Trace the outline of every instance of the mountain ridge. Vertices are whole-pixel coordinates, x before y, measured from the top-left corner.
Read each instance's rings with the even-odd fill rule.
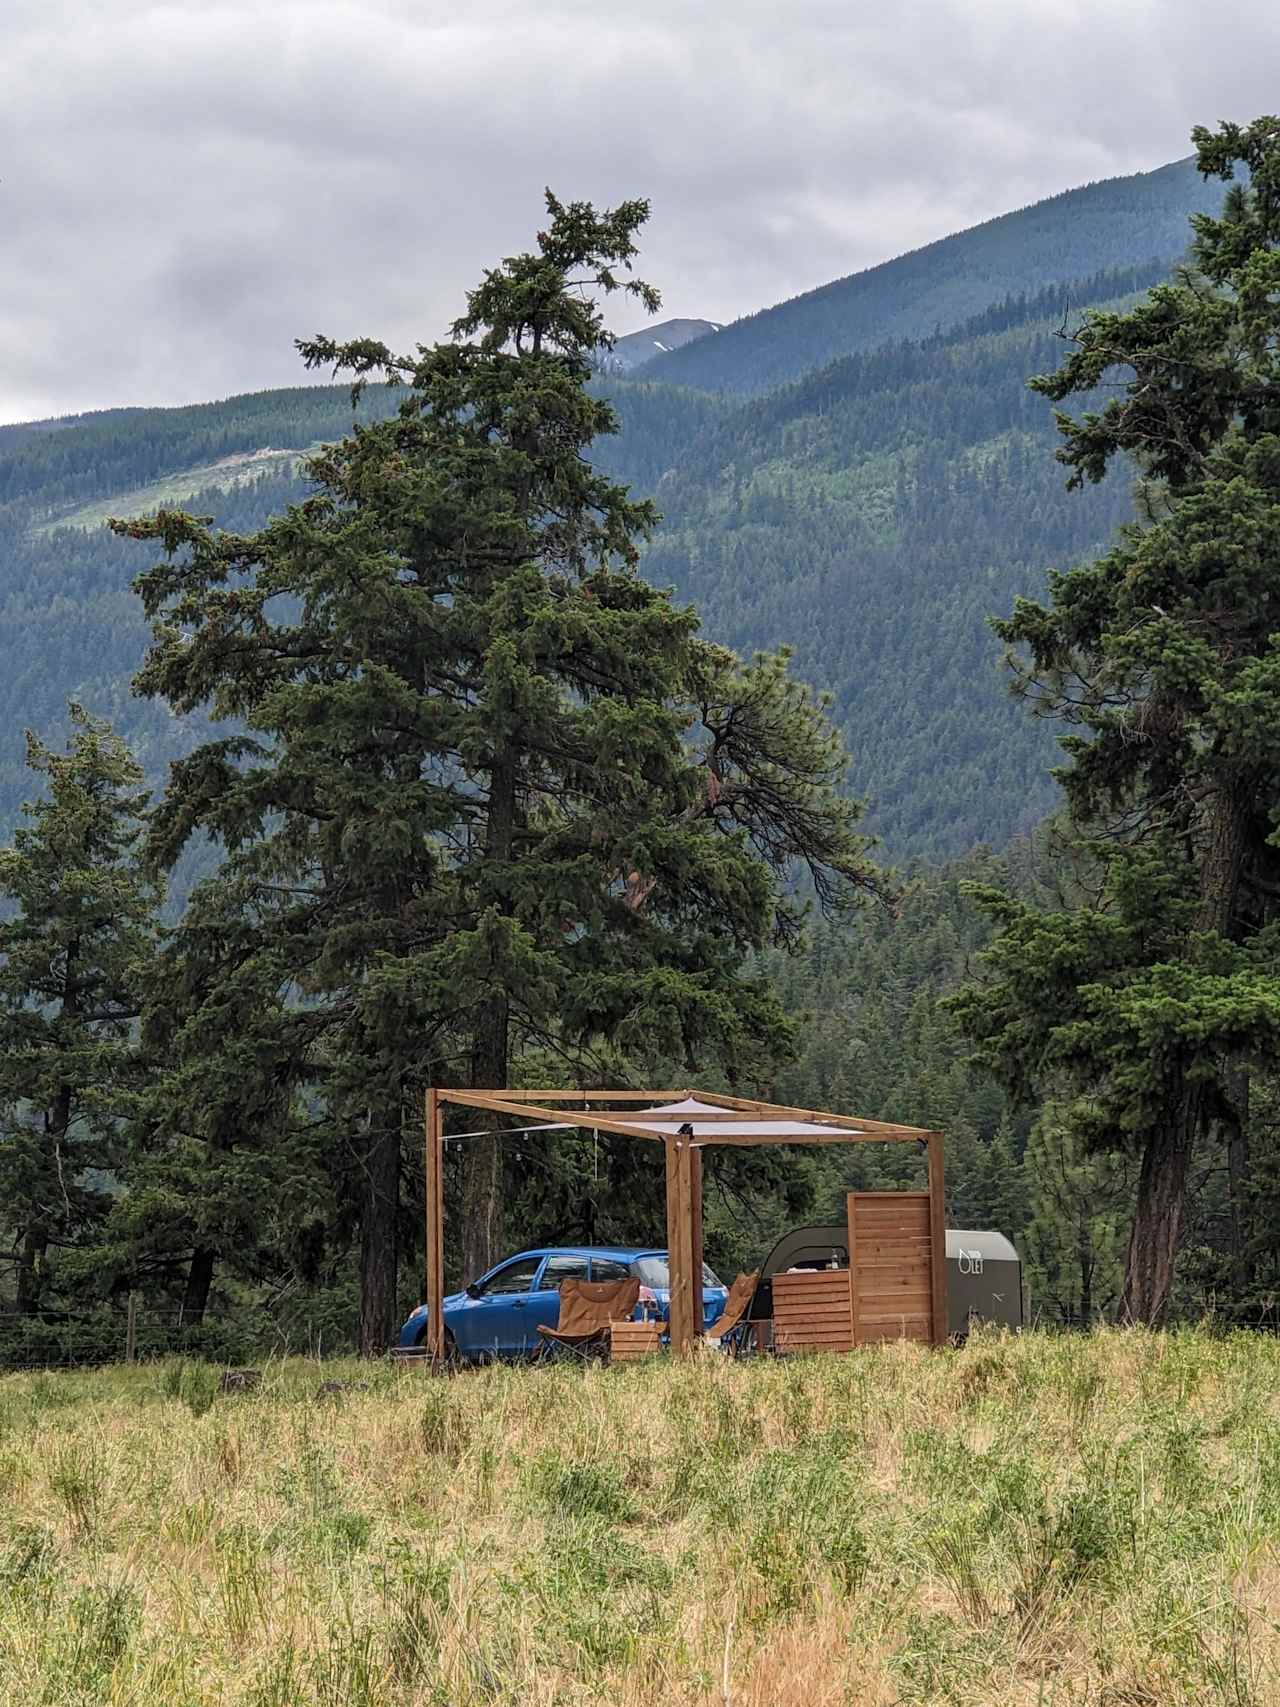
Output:
[[[707,635],[745,651],[790,645],[798,674],[829,693],[854,757],[850,786],[873,800],[870,823],[898,858],[943,857],[1026,830],[1052,801],[1053,731],[1008,702],[988,621],[1019,595],[1041,592],[1048,568],[1096,551],[1132,509],[1123,479],[1068,497],[1048,405],[1026,388],[1028,374],[1057,365],[1063,309],[1129,298],[1165,275],[1174,258],[1146,252],[1153,223],[1112,200],[1106,268],[1025,280],[953,326],[913,339],[891,334],[763,391],[675,384],[676,361],[704,360],[733,327],[594,383],[615,400],[623,431],[597,443],[592,459],[666,513],[641,572],[697,603]],[[22,726],[54,736],[68,696],[115,719],[158,781],[167,762],[203,736],[204,725],[128,695],[148,638],[130,582],[149,560],[136,545],[90,525],[107,513],[175,501],[245,534],[307,490],[297,465],[308,449],[395,409],[402,394],[371,386],[354,418],[347,386],[301,386],[175,409],[124,409],[0,430],[0,821],[9,822],[30,780],[22,769]],[[1170,178],[1126,179],[1132,195],[1156,194],[1155,226],[1165,230]],[[1066,231],[1042,251],[1076,254],[1079,235]],[[1069,226],[1078,205],[1067,191],[1050,201]],[[978,268],[971,246],[960,272]]]
[[[1224,186],[1200,180],[1190,156],[1147,172],[1102,179],[1068,189],[822,285],[726,325],[711,342],[670,352],[647,364],[648,377],[689,386],[751,394],[785,382],[838,357],[899,336],[918,338],[960,323],[1018,287],[1038,286],[1054,278],[1082,277],[1096,270],[1099,234],[1126,219],[1131,259],[1173,261],[1186,250],[1189,212],[1214,210],[1220,203]],[[915,287],[911,301],[898,305],[891,299],[905,287]]]
[[[703,319],[673,318],[618,337],[602,365],[608,371],[632,373],[660,355],[668,354],[698,339],[723,330],[723,323]]]

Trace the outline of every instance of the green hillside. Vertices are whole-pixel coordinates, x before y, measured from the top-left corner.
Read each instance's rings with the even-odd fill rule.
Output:
[[[895,339],[922,339],[954,327],[1006,297],[1115,267],[1176,259],[1187,249],[1189,213],[1218,207],[1223,185],[1202,183],[1189,158],[1150,172],[1089,184],[987,222],[745,318],[716,333],[645,363],[645,377],[718,391],[756,394],[839,357]]]
[[[0,826],[11,821],[30,778],[24,767],[24,728],[56,732],[70,696],[112,719],[135,746],[151,774],[161,779],[168,761],[204,737],[202,722],[178,722],[166,711],[132,699],[128,686],[147,644],[147,631],[130,581],[150,560],[146,550],[106,531],[107,516],[139,514],[171,502],[212,517],[230,531],[251,531],[308,489],[297,467],[300,453],[349,432],[353,418],[348,386],[316,386],[253,394],[186,408],[113,411],[0,431]],[[724,412],[720,400],[661,386],[635,386],[616,379],[610,387],[626,393],[627,431],[605,454],[626,465],[638,486],[651,490],[686,442]],[[385,416],[395,408],[395,393],[372,387],[362,397],[356,420]]]
[[[854,789],[872,796],[872,822],[896,853],[940,857],[1030,828],[1051,806],[1054,731],[1030,719],[1007,695],[987,618],[1043,584],[1046,567],[1086,556],[1131,512],[1123,480],[1069,495],[1053,454],[1056,434],[1050,411],[1024,382],[1058,361],[1058,291],[997,306],[953,334],[845,359],[787,388],[741,405],[705,431],[657,487],[667,524],[647,560],[647,573],[696,601],[714,634],[740,649],[786,641],[794,647],[797,673],[831,691],[852,752]],[[1073,300],[1099,302],[1146,287],[1162,268],[1103,274],[1071,285]]]
[[[873,799],[872,823],[897,857],[947,857],[982,841],[999,843],[1035,822],[1051,800],[1052,733],[1007,701],[986,619],[1040,586],[1047,568],[1092,551],[1130,508],[1123,482],[1067,496],[1048,408],[1026,388],[1027,375],[1057,365],[1062,310],[1139,292],[1167,271],[1168,261],[1133,261],[1156,243],[1176,249],[1198,186],[1183,163],[1164,171],[1069,193],[898,263],[892,304],[844,281],[646,366],[640,378],[601,378],[622,416],[623,433],[596,448],[601,466],[657,500],[667,519],[644,564],[647,575],[697,602],[708,634],[742,649],[791,644],[800,674],[831,693],[854,756],[853,786]],[[155,776],[204,732],[128,694],[147,639],[130,580],[148,561],[146,550],[108,534],[102,519],[176,501],[234,531],[250,530],[305,490],[298,454],[351,428],[348,389],[313,385],[178,409],[127,409],[0,430],[0,823],[11,819],[22,793],[23,727],[54,733],[69,695],[115,720]],[[849,341],[869,342],[875,301],[881,342],[750,399],[666,382],[672,362],[712,349],[739,350],[732,389],[751,390],[756,370],[744,326],[799,327],[819,299]],[[946,276],[953,310],[986,293],[978,314],[915,341],[893,336],[906,323],[942,319],[937,292]],[[374,387],[362,398],[358,419],[393,410],[395,394]],[[1044,271],[1097,253],[1120,263],[1082,274]],[[788,358],[803,361],[798,332]]]

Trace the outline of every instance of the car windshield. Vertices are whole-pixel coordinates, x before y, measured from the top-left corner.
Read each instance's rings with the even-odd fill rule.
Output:
[[[670,1289],[668,1262],[665,1255],[647,1255],[636,1259],[633,1265],[634,1272],[643,1284],[655,1289]],[[708,1265],[704,1262],[702,1272],[704,1288],[722,1288],[722,1283]]]

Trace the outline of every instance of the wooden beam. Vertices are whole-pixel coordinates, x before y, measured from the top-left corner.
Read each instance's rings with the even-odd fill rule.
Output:
[[[687,1281],[683,1253],[681,1185],[682,1147],[674,1137],[664,1141],[666,1176],[667,1253],[669,1298],[668,1326],[670,1345],[673,1352],[679,1352],[686,1343],[686,1311]]]
[[[514,1115],[527,1122],[531,1118],[554,1125],[574,1126],[661,1141],[667,1136],[665,1127],[674,1117],[662,1117],[661,1123],[641,1125],[591,1110],[554,1109],[530,1103],[509,1102],[505,1093],[440,1091],[441,1100],[464,1106]],[[827,1132],[788,1134],[701,1134],[693,1141],[700,1146],[822,1145],[885,1140],[920,1141],[928,1136],[924,1129],[879,1127],[862,1132],[852,1120]],[[808,1111],[772,1111],[767,1118],[808,1117]],[[691,1119],[697,1124],[697,1116],[678,1117],[680,1125]],[[735,1116],[744,1123],[750,1116]]]
[[[933,1345],[944,1346],[948,1338],[948,1315],[945,1218],[944,1140],[941,1131],[928,1133],[928,1164],[933,1332]]]
[[[425,1284],[428,1310],[426,1345],[429,1357],[436,1363],[444,1357],[443,1297],[444,1293],[444,1205],[442,1119],[439,1094],[434,1088],[426,1092],[425,1107],[426,1264]]]
[[[864,1141],[922,1141],[928,1139],[928,1130],[827,1114],[821,1111],[730,1098],[698,1092],[689,1093],[726,1109],[740,1108],[746,1112],[735,1117],[745,1122],[753,1114],[762,1119],[819,1121],[837,1130],[819,1133],[700,1136],[697,1142],[733,1145],[783,1144],[788,1145],[823,1144]],[[581,1120],[573,1121],[574,1110],[556,1109],[511,1100],[507,1092],[443,1090],[439,1094],[443,1101],[517,1115],[526,1120],[531,1114],[552,1123],[571,1124],[632,1136],[661,1139],[665,1134],[629,1121],[583,1109]],[[653,1116],[653,1124],[693,1120],[697,1125],[700,1116]],[[715,1114],[700,1118],[714,1123]],[[731,1113],[726,1123],[732,1123],[735,1116]]]
[[[520,1103],[507,1100],[505,1094],[475,1091],[469,1092],[450,1090],[440,1092],[441,1099],[461,1106],[520,1116],[522,1120],[535,1119],[566,1126],[576,1125],[661,1142],[664,1134],[609,1116],[601,1115],[594,1111],[581,1111],[547,1108],[531,1103]]]
[[[671,1302],[670,1315],[670,1340],[673,1353],[688,1357],[695,1349],[702,1326],[700,1308],[695,1312],[700,1289],[700,1268],[695,1272],[695,1236],[698,1207],[697,1171],[701,1160],[685,1138],[676,1137],[666,1140],[668,1171],[668,1258]]]
[[[633,1089],[611,1090],[504,1090],[500,1093],[507,1101],[555,1101],[621,1103],[631,1102],[640,1103],[684,1100],[695,1094],[686,1088],[673,1090],[641,1090]]]
[[[688,1122],[697,1126],[710,1125],[749,1124],[753,1121],[771,1121],[778,1124],[799,1123],[797,1117],[787,1114],[771,1114],[764,1110],[726,1110],[718,1108],[713,1111],[692,1113],[688,1111],[659,1113],[651,1110],[642,1110],[646,1121],[677,1129]],[[860,1129],[851,1126],[839,1129],[842,1135],[857,1137]],[[776,1142],[789,1141],[782,1135],[777,1135]],[[563,1113],[568,1114],[575,1111],[566,1109]]]
[[[690,1315],[691,1346],[699,1341],[704,1329],[704,1311],[702,1274],[703,1252],[702,1149],[687,1143],[689,1158],[690,1200],[689,1233]]]
[[[816,1146],[865,1142],[920,1141],[920,1136],[914,1132],[893,1134],[880,1131],[860,1131],[853,1128],[835,1131],[816,1133],[748,1133],[740,1134],[711,1132],[698,1134],[692,1141],[700,1147],[721,1146],[757,1147],[762,1146]]]
[[[851,1343],[856,1348],[859,1342],[858,1255],[855,1222],[855,1205],[856,1193],[848,1192],[846,1196],[847,1229],[847,1241],[849,1272]]]
[[[875,1135],[890,1140],[926,1139],[929,1131],[897,1123],[888,1123],[788,1105],[779,1105],[756,1099],[747,1099],[696,1090],[689,1095],[723,1108],[748,1111],[762,1118],[797,1118],[843,1127],[860,1129],[869,1135]]]

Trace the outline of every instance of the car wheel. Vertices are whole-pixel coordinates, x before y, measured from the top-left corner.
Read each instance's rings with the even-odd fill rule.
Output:
[[[446,1328],[444,1332],[444,1353],[441,1361],[444,1368],[453,1372],[464,1365],[464,1361],[461,1357],[454,1337],[451,1331]],[[416,1348],[425,1354],[427,1329],[425,1322],[415,1342]]]

